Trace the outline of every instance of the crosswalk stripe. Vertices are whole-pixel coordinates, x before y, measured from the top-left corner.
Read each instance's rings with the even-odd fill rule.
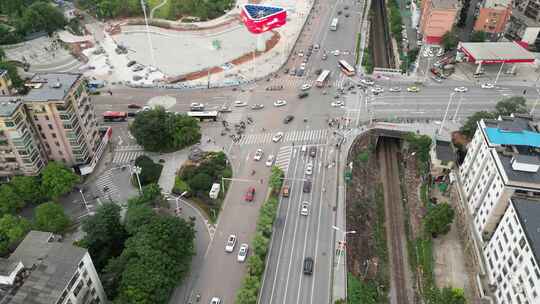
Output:
[[[291,131],[284,133],[283,142],[301,142],[320,141],[326,139],[327,129],[320,129],[318,130],[299,130]],[[244,145],[249,145],[269,143],[272,142],[272,137],[275,135],[271,133],[258,133],[256,134],[252,134],[244,135],[237,144]],[[136,156],[126,157],[122,158],[130,160],[134,159],[144,152],[138,151]],[[116,155],[114,162],[118,161],[117,160]]]

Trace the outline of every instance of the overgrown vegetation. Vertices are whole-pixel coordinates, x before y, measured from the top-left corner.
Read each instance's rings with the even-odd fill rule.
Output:
[[[162,164],[156,163],[146,155],[140,155],[135,161],[135,165],[141,168],[141,172],[139,175],[139,179],[142,186],[147,185],[153,183],[157,183],[159,180],[163,166]],[[134,180],[134,184],[138,183]]]
[[[427,233],[436,238],[439,235],[448,233],[450,231],[450,227],[455,215],[454,209],[447,203],[439,203],[428,208],[428,211],[424,218],[424,228]]]
[[[221,183],[223,178],[227,179],[232,176],[232,170],[227,160],[225,153],[221,152],[209,152],[199,161],[188,164],[182,167],[178,172],[172,192],[177,194],[181,194],[186,191],[190,192],[196,197],[193,201],[199,205],[207,214],[212,220],[216,220],[220,210],[222,200],[226,194],[221,191],[218,199],[214,200],[209,198],[209,192],[213,183]],[[229,183],[225,180],[224,184],[225,188],[225,193]]]
[[[449,31],[444,34],[443,35],[441,39],[441,44],[446,52],[447,51],[448,51],[456,48],[459,41],[457,35],[454,30],[450,30],[452,31]]]
[[[357,33],[356,42],[356,46],[355,51],[356,49],[355,56],[355,65],[358,65],[360,59],[361,51],[361,33]]]
[[[276,215],[279,202],[279,194],[283,181],[284,172],[274,165],[270,179],[271,194],[267,201],[261,207],[257,223],[256,234],[252,244],[254,254],[248,258],[248,273],[242,283],[242,287],[238,290],[235,303],[240,304],[253,304],[257,303],[257,298],[261,285],[265,267],[266,257]]]
[[[398,44],[400,44],[402,40],[402,18],[397,0],[391,0],[387,2],[390,14],[389,13],[390,31]]]
[[[365,282],[360,280],[350,273],[348,273],[347,280],[347,302],[350,304],[371,304],[384,303],[384,299],[380,299],[378,295],[378,287],[375,281],[369,281]]]
[[[99,272],[105,290],[109,299],[116,303],[167,303],[172,292],[178,283],[187,275],[194,252],[194,243],[195,233],[192,222],[187,222],[180,218],[165,214],[158,214],[152,209],[163,201],[159,186],[152,184],[143,188],[143,195],[129,200],[125,223],[121,222],[119,207],[111,202],[98,207],[96,214],[86,219],[83,225],[83,229],[86,234],[80,245],[88,248]]]
[[[365,71],[367,74],[371,74],[373,72],[374,68],[373,64],[373,60],[370,48],[366,47],[364,50],[364,55],[362,61],[362,66],[364,66]]]
[[[511,114],[526,113],[528,112],[526,104],[526,99],[521,96],[515,96],[511,97],[505,98],[496,103],[495,110],[491,112],[485,111],[480,111],[475,113],[467,118],[467,119],[459,131],[468,138],[472,138],[475,132],[477,127],[477,123],[482,119],[494,119],[500,116],[507,116]]]
[[[183,16],[191,16],[200,18],[202,20],[212,19],[220,16],[230,9],[235,2],[231,0],[218,0],[208,1],[186,0],[168,0],[168,3],[156,11],[155,17],[173,20],[179,19]],[[131,16],[142,16],[142,9],[140,4],[140,0],[79,0],[79,4],[98,15],[101,18],[111,18]],[[163,1],[159,1],[151,0],[149,7],[146,8],[148,12]]]
[[[416,155],[418,170],[421,174],[426,174],[429,169],[429,160],[430,162],[429,153],[430,149],[432,140],[429,136],[423,135],[418,135],[411,132],[406,134],[404,139],[409,145],[409,152],[413,153]]]

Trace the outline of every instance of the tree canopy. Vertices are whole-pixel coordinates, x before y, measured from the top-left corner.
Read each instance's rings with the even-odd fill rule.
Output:
[[[139,178],[142,186],[153,183],[157,183],[159,180],[163,166],[163,165],[154,162],[152,159],[145,155],[140,155],[135,161],[135,165],[141,168],[141,173],[139,174]]]
[[[198,142],[201,137],[200,128],[196,119],[188,116],[167,112],[161,107],[158,107],[157,109],[141,112],[135,119],[130,128],[131,132],[139,144],[143,146],[146,150],[156,152],[169,152],[179,150]]]
[[[42,198],[42,194],[40,188],[40,184],[38,180],[35,176],[14,176],[9,183],[15,190],[19,197],[27,203],[35,203],[39,202]]]
[[[450,226],[455,216],[455,212],[453,208],[447,203],[441,203],[430,207],[424,219],[424,226],[427,232],[435,236],[442,234],[446,234],[450,230]]]
[[[79,182],[79,177],[69,169],[63,165],[57,162],[53,161],[48,163],[41,173],[42,177],[42,187],[43,193],[47,195],[50,198],[55,199],[71,191],[75,185],[75,184]]]
[[[31,225],[29,221],[22,217],[17,216],[9,214],[7,214],[0,218],[0,254],[5,255],[9,248],[13,246],[22,240],[31,229]]]
[[[0,185],[0,214],[13,214],[18,209],[24,207],[24,202],[20,196],[16,192],[14,188],[9,184]]]
[[[456,48],[458,43],[458,38],[454,31],[448,31],[443,35],[441,39],[441,43],[445,50],[450,50]]]
[[[49,202],[41,204],[35,210],[34,220],[36,228],[42,231],[46,231],[56,233],[60,233],[65,231],[70,224],[70,220],[64,212],[63,207],[56,203],[52,202]]]
[[[482,31],[473,31],[470,37],[470,42],[485,42],[487,38],[487,36],[486,32]]]
[[[523,96],[514,96],[503,99],[497,103],[495,107],[496,115],[507,116],[514,113],[527,113],[526,100]]]

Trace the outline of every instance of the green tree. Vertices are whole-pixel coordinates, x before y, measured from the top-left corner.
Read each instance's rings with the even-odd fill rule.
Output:
[[[237,292],[236,301],[235,303],[240,304],[253,304],[257,303],[257,298],[260,287],[260,279],[254,276],[248,275],[244,279],[242,288]]]
[[[203,193],[209,191],[212,185],[213,181],[211,176],[205,173],[197,173],[192,179],[188,181],[188,183],[191,189],[197,192]]]
[[[66,167],[58,162],[52,161],[43,169],[42,174],[42,187],[43,193],[47,194],[49,198],[55,199],[71,191],[75,185],[80,180],[78,176]]]
[[[157,152],[169,152],[182,149],[199,141],[201,137],[199,124],[197,120],[186,115],[180,115],[166,112],[161,106],[156,109],[143,112],[137,115],[130,127],[131,132],[139,144],[143,146],[145,150]]]
[[[352,274],[348,272],[347,281],[347,297],[348,303],[355,304],[371,304],[382,303],[378,301],[377,287],[373,286],[374,284],[371,282],[365,282],[361,281]]]
[[[42,197],[42,194],[40,190],[40,186],[39,182],[35,176],[14,176],[10,182],[10,184],[15,190],[18,195],[22,199],[27,203],[36,203],[40,201]]]
[[[56,233],[60,233],[66,230],[70,223],[69,219],[65,213],[61,205],[53,202],[48,202],[40,205],[35,209],[34,220],[34,224],[37,229],[42,231],[46,231]]]
[[[142,195],[128,200],[128,206],[133,206],[142,205],[152,207],[157,207],[162,206],[164,202],[164,198],[161,192],[161,189],[159,185],[155,183],[153,183],[142,187]]]
[[[425,163],[429,161],[429,153],[432,141],[431,137],[424,135],[417,135],[411,132],[405,135],[405,139],[409,145],[409,150],[412,152],[416,152],[416,156],[420,162]]]
[[[247,261],[249,274],[253,276],[261,277],[264,271],[265,265],[263,260],[257,255],[253,255],[249,256]]]
[[[23,207],[24,207],[24,202],[21,197],[17,194],[15,190],[11,185],[7,184],[2,184],[4,185],[0,185],[0,215],[6,214],[10,214],[15,213],[15,211]]]
[[[279,191],[281,188],[283,182],[284,174],[282,170],[278,167],[277,166],[273,166],[271,170],[271,175],[269,180],[269,184],[273,191]]]
[[[458,42],[458,38],[454,31],[452,30],[453,31],[449,31],[444,34],[441,39],[441,43],[445,50],[449,50],[454,49],[457,47]]]
[[[469,138],[472,138],[475,132],[477,127],[477,123],[482,119],[493,119],[497,117],[496,114],[490,112],[484,111],[479,111],[468,117],[464,124],[463,125],[460,129],[461,133]]]
[[[5,52],[3,48],[0,48],[0,62],[5,60],[6,56]]]
[[[159,163],[155,163],[152,159],[145,155],[140,155],[135,161],[135,165],[141,168],[141,173],[138,175],[142,186],[152,183],[157,183],[159,180],[163,166]]]
[[[427,304],[466,304],[466,299],[464,295],[463,289],[446,287],[441,289],[436,288],[432,288],[429,293]]]
[[[19,216],[15,216],[10,214],[5,214],[0,220],[0,234],[5,237],[0,239],[2,239],[6,242],[0,241],[0,254],[4,254],[8,251],[9,247],[13,246],[22,240],[31,229],[31,225],[29,221]]]
[[[38,1],[32,4],[24,10],[21,20],[22,19],[23,28],[24,32],[29,33],[40,31],[44,31],[51,35],[55,30],[62,28],[66,24],[66,20],[62,12],[51,4],[47,2]]]
[[[426,232],[430,233],[431,235],[436,236],[440,234],[446,234],[450,229],[450,227],[455,215],[454,209],[447,203],[441,203],[434,206],[430,207],[424,219],[424,225]]]
[[[115,258],[110,259],[100,275],[102,284],[105,292],[109,299],[114,299],[117,297],[119,288],[123,273],[126,267],[128,261],[126,255],[122,255]]]
[[[258,232],[257,232],[253,240],[253,249],[254,253],[260,257],[261,259],[265,259],[268,249],[269,239],[265,237],[262,233]]]
[[[523,96],[515,96],[507,98],[501,100],[496,104],[495,109],[496,115],[507,116],[511,114],[527,113],[526,100]]]
[[[125,226],[127,232],[134,236],[141,228],[153,221],[156,216],[155,212],[149,207],[145,205],[135,205],[129,207],[126,215]]]
[[[124,243],[127,237],[127,233],[121,223],[120,208],[117,204],[111,203],[105,203],[97,208],[95,214],[87,218],[83,221],[82,228],[86,234],[82,242],[89,251],[96,268],[99,273],[106,265],[108,260],[121,254],[124,247]]]
[[[487,36],[486,32],[482,31],[473,31],[470,37],[470,42],[482,42],[486,41],[487,37]]]
[[[0,61],[0,69],[6,70],[10,79],[11,79],[12,83],[15,88],[19,89],[23,88],[24,84],[24,80],[20,77],[16,67],[13,63]]]

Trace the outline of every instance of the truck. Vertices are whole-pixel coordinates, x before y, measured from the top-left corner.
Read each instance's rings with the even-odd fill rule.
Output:
[[[209,193],[209,197],[212,199],[217,199],[218,196],[220,191],[220,184],[218,183],[214,183],[211,188],[210,192]]]

